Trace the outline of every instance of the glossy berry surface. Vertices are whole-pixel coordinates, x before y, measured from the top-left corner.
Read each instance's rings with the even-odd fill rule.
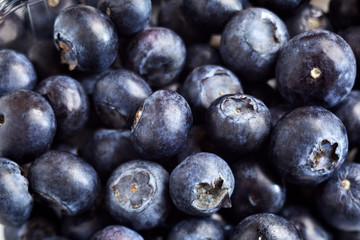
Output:
[[[0,79],[0,96],[19,90],[33,90],[36,84],[37,76],[34,67],[28,58],[24,55],[15,51],[7,49],[2,49],[4,50],[0,50],[0,70],[1,74]]]
[[[274,71],[277,57],[279,52],[283,47],[289,38],[286,27],[282,20],[275,14],[263,8],[250,8],[239,12],[228,22],[222,34],[220,48],[220,52],[222,59],[227,66],[237,74],[241,80],[249,82],[263,82],[274,76]]]
[[[269,149],[270,153],[271,163],[288,182],[296,184],[317,184],[324,181],[330,177],[336,169],[338,169],[344,161],[348,151],[348,140],[345,127],[341,121],[331,112],[321,107],[312,106],[297,108],[278,121],[271,134],[270,145]]]
[[[142,155],[149,158],[158,158],[174,156],[178,152],[179,152],[187,137],[188,132],[192,124],[193,119],[190,107],[184,98],[179,94],[170,90],[158,90],[147,98],[146,98],[136,114],[132,129],[131,138],[133,145],[138,152]]]
[[[285,219],[279,216],[272,214],[267,213],[263,213],[259,214],[252,215],[246,218],[239,223],[236,227],[230,239],[233,240],[261,239],[274,240],[302,240],[294,225]]]
[[[36,92],[43,96],[50,104],[54,111],[57,124],[57,131],[56,136],[61,139],[65,139],[76,135],[83,129],[89,118],[89,101],[86,92],[80,83],[71,77],[59,75],[47,78],[40,83],[37,87]]]
[[[241,94],[229,94],[216,99],[209,107],[206,114],[206,126],[208,134],[213,143],[222,148],[229,151],[241,154],[245,154],[257,151],[264,145],[269,136],[271,128],[271,116],[269,111],[263,102],[249,95]]]
[[[70,153],[54,151],[49,151],[36,159],[29,169],[29,179],[30,185],[33,191],[50,205],[54,209],[66,215],[74,215],[82,212],[90,208],[94,203],[100,193],[100,181],[96,172],[90,165],[80,158]]]
[[[184,220],[178,223],[174,226],[169,234],[168,239],[177,240],[200,240],[204,239],[219,240],[225,240],[225,232],[221,223],[209,218],[191,218],[193,219]]]
[[[146,98],[153,93],[149,85],[137,74],[131,71],[123,69],[119,69],[117,70],[111,70],[103,74],[97,82],[94,88],[93,97],[96,113],[105,125],[111,128],[127,128],[131,126],[136,112],[145,98]]]
[[[175,81],[183,68],[185,62],[186,50],[184,43],[178,35],[169,29],[160,27],[151,27],[142,31],[135,36],[129,44],[127,49],[126,66],[130,69],[138,73],[153,87],[161,87],[171,83],[171,82]]]
[[[102,71],[108,68],[115,60],[118,48],[118,36],[114,25],[108,17],[99,10],[93,7],[84,5],[77,5],[66,9],[59,14],[55,20],[53,38],[57,47],[61,52],[61,56],[62,62],[68,64],[71,71],[76,68],[82,71]]]
[[[358,204],[360,197],[358,188],[360,183],[359,178],[360,164],[356,163],[345,163],[319,190],[317,198],[317,204],[320,214],[326,222],[336,229],[347,231],[360,231],[360,211]]]
[[[107,227],[93,235],[94,236],[90,239],[93,240],[106,240],[110,239],[115,240],[144,240],[144,238],[136,232],[126,227],[118,225],[112,225]]]
[[[109,0],[100,0],[97,7],[111,19],[114,23],[116,27],[117,33],[121,36],[129,36],[134,34],[140,31],[149,23],[152,6],[151,0],[119,0],[115,1]]]
[[[49,149],[56,132],[56,123],[54,113],[50,105],[43,97],[36,93],[22,90],[8,94],[0,98],[0,156],[9,158],[16,161],[29,162]]]
[[[221,208],[227,208],[231,207],[231,203],[230,198],[234,189],[234,176],[228,164],[223,159],[216,155],[211,153],[201,152],[190,156],[180,163],[172,172],[170,176],[169,187],[171,199],[177,208],[187,214],[197,216],[205,216],[216,212]]]
[[[308,31],[293,38],[284,46],[279,55],[276,68],[276,78],[278,85],[278,89],[282,96],[290,103],[294,105],[317,105],[325,107],[331,107],[337,104],[347,96],[353,87],[356,75],[356,61],[353,53],[349,45],[338,34],[323,30]]]
[[[4,158],[0,158],[0,195],[2,196],[2,200],[0,203],[0,220],[1,224],[12,226],[17,226],[22,224],[26,222],[30,216],[32,209],[33,203],[33,199],[29,192],[29,185],[28,181],[22,174],[19,166],[14,162],[8,159]]]
[[[168,193],[168,189],[169,173],[160,165],[154,162],[138,160],[133,160],[120,165],[111,175],[107,183],[105,200],[108,211],[118,223],[126,224],[137,230],[141,230],[150,229],[165,223],[170,210],[170,199]]]

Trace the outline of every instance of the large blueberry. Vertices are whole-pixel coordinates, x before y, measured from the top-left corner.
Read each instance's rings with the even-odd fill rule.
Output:
[[[118,36],[114,25],[108,17],[99,10],[93,7],[85,5],[77,5],[66,9],[59,14],[55,20],[53,38],[57,47],[61,52],[62,58],[61,56],[62,62],[68,64],[71,71],[76,68],[82,71],[101,71],[106,69],[114,62],[117,55],[118,45]]]
[[[37,195],[48,203],[54,209],[66,215],[74,215],[87,210],[92,207],[95,201],[99,196],[101,187],[99,178],[95,170],[90,165],[80,158],[70,153],[54,151],[49,151],[35,160],[29,169],[29,180],[31,188]]]
[[[14,162],[8,159],[4,158],[0,158],[0,194],[1,198],[0,205],[0,223],[5,225],[9,225],[16,226],[22,224],[27,221],[30,216],[31,210],[32,212],[33,201],[32,197],[29,192],[29,185],[28,181],[21,173],[20,167]]]
[[[56,135],[58,138],[65,139],[74,136],[83,129],[88,120],[90,107],[87,95],[81,84],[73,78],[66,76],[57,75],[48,78],[42,81],[37,87],[36,92],[42,95],[50,103],[55,114],[57,125],[57,131]]]
[[[148,84],[137,74],[131,71],[123,69],[109,71],[101,76],[99,80],[94,87],[93,98],[96,112],[103,123],[104,122],[109,128],[121,128],[130,127],[132,123],[137,110],[146,97],[150,95],[152,91]]]
[[[317,184],[329,178],[337,168],[339,168],[344,161],[348,151],[348,140],[345,127],[341,121],[331,112],[321,107],[315,106],[306,106],[297,108],[279,120],[272,131],[269,149],[272,164],[287,181],[296,184]]]
[[[279,52],[283,47],[289,38],[287,30],[285,25],[280,18],[273,13],[265,9],[259,8],[249,8],[238,13],[229,21],[222,33],[220,48],[221,57],[225,64],[232,70],[239,75],[239,79],[250,82],[255,82],[266,81],[275,75],[275,66],[277,57]]]
[[[192,115],[190,107],[184,98],[176,92],[169,90],[158,90],[148,97],[145,100],[137,113],[132,127],[131,140],[136,150],[143,155],[150,158],[159,158],[172,156],[179,152],[187,137],[188,132],[192,124]]]
[[[223,149],[241,154],[245,154],[257,151],[258,150],[263,147],[270,133],[271,127],[271,116],[269,111],[263,102],[249,95],[241,94],[229,94],[219,98],[212,103],[208,109],[205,117],[208,134],[214,143]]]
[[[0,98],[0,156],[7,157],[16,161],[30,161],[42,154],[49,149],[56,131],[56,123],[54,113],[49,103],[40,95],[34,92],[22,90],[8,94]]]
[[[356,61],[353,53],[349,45],[337,34],[324,30],[311,30],[296,36],[289,41],[280,52],[277,62],[276,69],[276,73],[277,87],[282,96],[291,104],[296,105],[319,105],[325,107],[331,107],[337,104],[347,96],[353,87],[356,75]]]
[[[135,37],[129,44],[127,51],[126,66],[130,69],[138,73],[148,82],[150,86],[161,87],[175,81],[183,68],[185,62],[186,52],[185,45],[179,36],[169,29],[160,27],[150,27],[138,33]]]
[[[201,152],[190,156],[180,163],[172,172],[170,176],[169,187],[171,199],[178,209],[188,214],[198,216],[204,216],[209,215],[217,211],[221,208],[227,208],[231,207],[231,203],[230,198],[234,189],[234,176],[228,164],[223,159],[216,155],[211,153]]]
[[[0,51],[0,74],[1,72],[0,81],[0,96],[4,95],[10,92],[13,92],[19,90],[33,90],[36,84],[37,76],[34,67],[30,61],[26,56],[22,54],[9,49],[4,49]]]
[[[106,205],[109,212],[118,222],[129,225],[136,230],[142,230],[151,229],[165,223],[170,211],[170,199],[168,193],[168,188],[169,174],[162,166],[154,162],[139,160],[133,160],[120,165],[111,175],[107,183],[105,199]]]

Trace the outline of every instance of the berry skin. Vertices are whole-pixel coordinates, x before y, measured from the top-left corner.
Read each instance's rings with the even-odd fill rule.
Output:
[[[227,66],[238,75],[241,80],[251,83],[260,82],[264,82],[275,75],[275,65],[278,54],[288,40],[289,36],[285,25],[280,18],[273,13],[263,8],[248,8],[235,15],[227,24],[222,34],[220,46],[220,52],[222,59]]]
[[[281,51],[278,58],[276,68],[276,73],[277,87],[281,95],[291,104],[296,106],[307,105],[317,105],[325,107],[333,107],[346,97],[353,87],[356,75],[356,62],[355,57],[349,45],[338,34],[323,30],[312,30],[296,36],[287,43]]]
[[[49,103],[40,95],[31,91],[22,90],[8,94],[0,98],[0,156],[8,158],[18,162],[29,162],[49,149],[55,135],[56,127],[55,115]]]
[[[360,163],[344,163],[344,165],[325,183],[319,189],[317,199],[318,210],[323,219],[334,228],[344,231],[360,231],[360,209],[358,204],[360,199],[360,190],[359,192],[360,182],[359,178],[360,170]]]
[[[216,212],[221,208],[227,208],[231,207],[231,203],[230,198],[234,189],[234,176],[229,166],[223,159],[212,153],[201,152],[190,156],[180,163],[172,172],[170,176],[169,186],[170,188],[170,195],[173,202],[178,209],[190,215],[199,216],[206,216]]]
[[[154,162],[139,160],[133,160],[120,165],[111,175],[107,183],[106,190],[105,200],[108,211],[114,218],[117,222],[129,225],[136,230],[144,230],[151,229],[165,223],[170,211],[170,199],[168,195],[168,188],[169,174],[162,166]]]
[[[89,114],[89,101],[86,92],[80,83],[71,77],[65,76],[52,76],[42,81],[37,87],[36,92],[42,95],[50,103],[55,114],[57,125],[57,129],[56,138],[65,139],[76,135],[83,129],[88,120]]]
[[[192,124],[192,115],[190,107],[184,98],[176,92],[169,90],[158,90],[147,98],[146,98],[136,114],[135,120],[132,127],[131,140],[136,150],[145,157],[150,158],[161,158],[173,156],[180,151],[186,140],[188,132]]]
[[[259,240],[263,239],[270,240],[300,240],[302,239],[294,225],[285,219],[279,216],[273,214],[267,213],[258,214],[252,215],[246,218],[239,223],[235,228],[230,240],[245,240],[254,239]]]
[[[76,69],[83,71],[90,71],[99,72],[105,70],[114,62],[117,55],[118,45],[118,36],[114,25],[108,17],[99,10],[93,7],[84,5],[79,5],[67,8],[59,14],[55,20],[53,38],[59,51],[60,49],[62,56],[62,62],[68,64],[70,70]]]
[[[126,67],[138,73],[148,82],[151,87],[162,87],[174,82],[182,70],[185,62],[186,54],[186,48],[181,38],[175,33],[167,28],[157,27],[150,27],[138,33],[129,44],[126,53]]]
[[[271,127],[271,116],[269,111],[263,102],[251,96],[243,94],[229,94],[221,97],[215,100],[210,106],[207,111],[205,119],[206,121],[207,132],[213,143],[228,151],[244,154],[251,153],[256,151],[263,147],[270,133]]]
[[[14,162],[8,159],[4,158],[0,158],[0,194],[1,198],[0,205],[0,223],[9,226],[18,226],[26,222],[30,216],[32,209],[33,203],[33,199],[29,192],[29,185],[28,181],[21,173],[20,167]]]
[[[75,215],[85,211],[92,207],[93,204],[100,194],[100,180],[95,170],[86,162],[80,158],[70,153],[54,151],[50,151],[37,158],[30,167],[29,172],[29,180],[32,190],[45,201],[54,209],[66,215]]]
[[[105,125],[111,128],[126,128],[131,127],[136,111],[147,96],[151,95],[152,91],[149,85],[137,74],[131,71],[123,69],[109,71],[101,76],[94,88],[93,97],[96,113]]]
[[[294,184],[319,184],[327,179],[341,166],[344,161],[348,151],[348,140],[345,127],[341,121],[331,112],[321,107],[315,106],[306,106],[297,108],[279,120],[272,131],[271,136],[269,149],[270,153],[271,163],[285,179],[287,181]]]
[[[26,56],[22,54],[9,49],[0,50],[0,70],[1,74],[0,79],[0,97],[8,93],[13,92],[19,90],[32,90],[35,88],[37,77],[34,67],[30,61]]]
[[[110,240],[108,239],[115,240],[144,240],[144,238],[136,232],[126,227],[118,225],[111,225],[101,230],[94,234],[91,240]]]

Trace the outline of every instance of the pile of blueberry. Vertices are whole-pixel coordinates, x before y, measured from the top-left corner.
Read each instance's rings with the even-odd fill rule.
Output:
[[[304,240],[360,240],[360,104],[359,78],[360,56],[360,0],[331,0],[327,14],[306,0],[45,0],[28,2],[27,11],[20,9],[9,14],[0,11],[0,160],[0,223],[4,225],[5,240]]]

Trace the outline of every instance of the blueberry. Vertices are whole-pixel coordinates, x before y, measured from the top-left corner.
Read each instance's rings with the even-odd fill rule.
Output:
[[[133,146],[130,138],[131,132],[127,130],[122,131],[120,130],[98,129],[87,139],[83,148],[81,152],[81,156],[86,160],[93,166],[100,176],[105,183],[113,170],[119,165],[127,161],[132,160],[138,158],[138,155]]]
[[[176,80],[177,77],[182,70],[185,62],[186,50],[183,42],[177,34],[167,28],[157,27],[150,27],[138,33],[135,37],[129,44],[126,55],[126,67],[138,73],[153,87],[162,87]]]
[[[42,97],[38,94],[30,91],[26,91],[22,90],[8,94],[0,98],[0,156],[6,157],[16,161],[28,162],[47,151],[50,147],[56,131],[56,123],[54,113],[49,103]]]
[[[126,227],[118,225],[111,225],[98,232],[92,236],[91,240],[110,240],[108,239],[115,240],[144,240],[144,238],[136,232]]]
[[[165,223],[170,211],[170,199],[168,195],[168,188],[169,174],[162,166],[154,162],[138,160],[134,160],[122,164],[114,170],[107,183],[105,200],[107,208],[110,214],[120,223],[126,224],[137,230],[145,230],[153,228]]]
[[[82,71],[102,71],[108,68],[115,60],[118,48],[118,38],[116,30],[110,19],[99,10],[93,7],[84,5],[79,5],[67,8],[59,14],[55,20],[53,38],[57,47],[61,52],[61,58],[63,63],[67,63],[69,65],[69,69],[72,70],[76,68]]]
[[[321,223],[317,221],[313,215],[311,214],[307,208],[299,206],[288,206],[283,208],[280,214],[289,221],[294,224],[300,234],[304,240],[310,240],[314,239],[321,240],[332,240],[333,238],[332,236]]]
[[[263,213],[259,214],[252,215],[246,218],[239,223],[236,227],[230,239],[233,240],[263,239],[270,240],[302,240],[294,225],[285,219],[279,216],[273,214],[267,213]]]
[[[225,150],[241,154],[245,154],[257,151],[264,146],[269,136],[271,128],[271,116],[269,111],[263,102],[251,96],[243,94],[229,94],[216,99],[209,107],[205,116],[207,132],[213,143]]]
[[[158,16],[158,24],[163,27],[168,28],[172,30],[181,37],[185,44],[203,43],[208,42],[210,38],[210,34],[209,32],[193,23],[186,14],[184,10],[183,4],[183,0],[169,0],[162,5]]]
[[[312,30],[296,36],[289,41],[281,51],[277,60],[276,73],[277,87],[282,96],[291,104],[296,105],[319,105],[325,107],[332,107],[344,99],[353,87],[356,75],[356,61],[353,53],[349,45],[338,34],[323,30]]]
[[[44,79],[37,87],[36,92],[43,96],[50,103],[55,114],[57,125],[57,131],[56,136],[60,139],[65,139],[76,135],[83,129],[88,120],[89,114],[89,101],[86,93],[81,84],[73,78],[66,76],[58,75]]]
[[[332,32],[333,28],[328,17],[325,12],[318,8],[308,3],[307,5],[299,9],[290,17],[286,18],[285,23],[287,27],[289,34],[291,38],[297,35],[310,30],[328,30]]]
[[[136,111],[144,100],[146,98],[152,93],[152,91],[148,84],[137,74],[128,70],[122,69],[109,71],[101,76],[100,80],[96,84],[94,88],[93,98],[96,111],[99,117],[108,127],[115,128],[121,128],[130,127],[133,121]]]
[[[348,141],[345,127],[341,121],[331,112],[321,107],[315,106],[306,106],[297,108],[279,120],[272,131],[269,149],[271,159],[271,163],[288,182],[296,184],[317,184],[324,181],[330,177],[336,169],[338,169],[344,161],[348,151]]]
[[[132,35],[140,31],[145,28],[149,21],[152,7],[151,0],[119,0],[115,1],[109,0],[100,0],[98,4],[98,8],[108,16],[114,23],[116,27],[117,31],[120,36],[127,36]]]
[[[181,93],[189,103],[197,119],[202,119],[206,111],[214,100],[220,97],[220,96],[228,94],[243,93],[242,85],[236,75],[227,69],[223,67],[216,65],[205,65],[196,68],[190,73],[183,84]]]
[[[249,8],[238,13],[228,22],[221,36],[220,52],[222,59],[227,66],[237,74],[241,80],[249,82],[263,82],[274,76],[276,60],[279,52],[283,47],[289,38],[287,30],[285,25],[280,18],[273,13],[263,8]]]
[[[223,159],[212,153],[201,152],[190,156],[180,163],[172,172],[170,176],[169,185],[170,195],[173,202],[178,209],[190,215],[201,216],[209,215],[216,212],[221,208],[227,208],[231,207],[231,203],[230,198],[234,189],[234,176],[229,166]]]
[[[323,219],[334,228],[345,231],[360,231],[360,211],[358,204],[360,197],[359,184],[360,164],[356,163],[345,163],[318,191],[317,202],[318,210]]]
[[[100,194],[100,180],[95,170],[90,165],[80,158],[70,153],[54,151],[49,151],[38,158],[33,162],[29,170],[29,179],[30,185],[33,191],[50,205],[54,209],[66,215],[74,215],[85,211],[91,207]]]
[[[205,239],[218,240],[225,240],[225,233],[222,225],[218,222],[212,219],[208,218],[191,218],[193,219],[184,220],[176,224],[172,229],[168,237],[169,240],[201,240]]]
[[[228,21],[237,13],[245,8],[247,4],[247,0],[236,0],[232,1],[222,0],[183,0],[184,9],[188,17],[192,19],[196,24],[213,32],[221,32]]]
[[[29,192],[28,181],[24,176],[22,176],[20,167],[14,162],[8,159],[4,158],[0,158],[0,194],[1,198],[0,205],[0,220],[1,224],[13,226],[18,226],[26,222],[30,216],[33,204],[33,199]]]
[[[353,51],[353,52],[355,56],[357,65],[357,69],[360,69],[360,48],[358,47],[358,43],[360,40],[360,27],[358,26],[355,26],[351,27],[342,32],[341,35],[344,39],[349,45]],[[357,79],[360,79],[360,71],[357,71]],[[355,81],[355,85],[358,89],[359,84],[358,81]]]
[[[349,143],[349,147],[352,148],[356,146],[360,145],[360,114],[359,110],[360,100],[360,90],[352,90],[348,96],[333,109],[334,114],[342,121],[346,128],[348,136]]]
[[[235,185],[234,192],[231,199],[233,204],[233,208],[229,209],[235,219],[242,219],[250,215],[263,212],[270,213],[278,213],[282,208],[285,202],[286,196],[286,191],[285,182],[278,175],[274,174],[269,166],[261,162],[262,159],[245,158],[247,159],[242,159],[235,163],[231,166],[235,177]]]
[[[8,49],[0,50],[0,70],[1,74],[0,81],[0,96],[4,95],[10,92],[13,92],[19,90],[33,90],[36,84],[37,76],[34,67],[27,57],[21,53]]]
[[[158,90],[147,98],[146,98],[136,114],[135,120],[132,127],[131,139],[134,146],[137,151],[144,156],[150,158],[160,158],[173,156],[178,152],[179,152],[186,139],[193,120],[191,110],[188,104],[184,98],[176,92],[169,90]]]
[[[17,51],[23,52],[28,46],[29,45],[27,41],[23,41],[26,36],[26,30],[23,22],[19,16],[14,13],[13,13],[3,18],[0,24],[0,48],[3,49],[13,49]]]

